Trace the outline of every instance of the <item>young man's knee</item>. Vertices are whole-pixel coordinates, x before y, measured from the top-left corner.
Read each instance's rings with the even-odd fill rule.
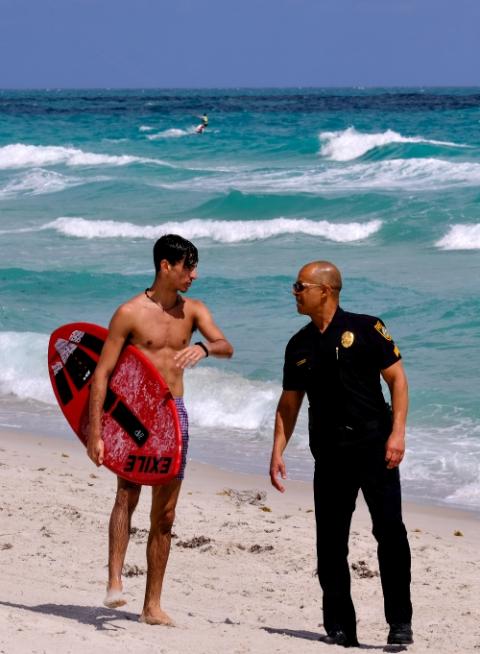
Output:
[[[132,512],[136,507],[138,503],[140,495],[141,490],[141,486],[135,485],[131,485],[124,487],[118,488],[115,500],[116,504]]]
[[[170,532],[173,526],[174,521],[175,517],[175,509],[165,509],[161,511],[152,511],[151,516],[151,531],[158,532],[162,534],[166,534]]]

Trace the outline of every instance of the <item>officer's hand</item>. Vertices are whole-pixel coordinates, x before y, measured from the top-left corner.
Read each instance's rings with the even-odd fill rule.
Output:
[[[104,455],[104,442],[101,438],[89,437],[87,444],[87,453],[90,459],[98,466],[103,465]]]
[[[279,491],[283,493],[285,490],[284,486],[279,482],[278,477],[279,476],[283,479],[287,479],[285,464],[281,455],[272,454],[271,462],[270,467],[270,476],[272,485]]]
[[[386,450],[385,459],[387,463],[387,468],[392,469],[399,466],[404,456],[405,450],[405,437],[402,435],[398,435],[392,432],[386,443]]]

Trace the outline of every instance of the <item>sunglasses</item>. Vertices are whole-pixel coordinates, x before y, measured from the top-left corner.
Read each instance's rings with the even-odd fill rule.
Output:
[[[303,292],[306,288],[311,287],[321,287],[325,285],[323,284],[319,284],[304,282],[299,281],[295,281],[292,285],[293,290],[295,293],[299,293]]]

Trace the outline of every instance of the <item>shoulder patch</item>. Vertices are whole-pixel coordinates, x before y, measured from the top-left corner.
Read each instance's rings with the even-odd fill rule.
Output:
[[[387,341],[391,341],[393,340],[391,336],[386,328],[379,319],[374,326],[374,327]]]
[[[396,344],[393,351],[397,358],[400,358],[401,354],[399,349],[397,345]]]

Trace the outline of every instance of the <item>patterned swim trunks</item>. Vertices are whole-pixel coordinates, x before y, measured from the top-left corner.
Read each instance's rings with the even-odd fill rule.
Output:
[[[180,469],[175,479],[183,480],[186,465],[189,437],[188,429],[189,431],[188,415],[182,397],[176,397],[174,398],[179,418],[182,436],[182,457]]]

